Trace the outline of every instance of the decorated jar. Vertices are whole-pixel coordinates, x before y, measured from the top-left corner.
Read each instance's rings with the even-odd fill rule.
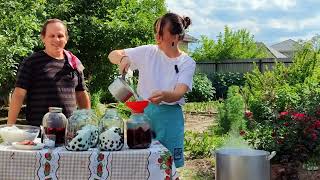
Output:
[[[68,123],[68,121],[66,117],[62,112],[62,108],[58,107],[49,107],[49,112],[47,112],[44,116],[42,120],[42,125],[44,129],[44,134],[47,135],[55,135],[56,137],[56,139],[55,146],[59,146],[64,145],[65,141],[65,130]]]
[[[124,123],[119,114],[118,114],[116,109],[108,109],[105,113],[103,117],[100,121],[99,127],[100,127],[101,132],[99,136],[99,149],[105,151],[118,151],[122,149],[124,145]]]
[[[91,110],[85,109],[81,109],[83,110],[78,110],[74,111],[69,119],[69,122],[66,131],[65,146],[67,150],[74,151],[85,151],[96,146],[98,142],[99,129],[98,128],[98,119],[94,112]]]

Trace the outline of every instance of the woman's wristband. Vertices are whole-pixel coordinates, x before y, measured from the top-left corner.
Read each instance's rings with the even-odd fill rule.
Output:
[[[125,57],[129,57],[125,55],[123,56],[122,56],[119,62],[120,65],[122,61]]]

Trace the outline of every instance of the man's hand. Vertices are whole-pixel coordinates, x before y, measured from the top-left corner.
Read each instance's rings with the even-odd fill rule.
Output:
[[[81,109],[89,109],[91,108],[91,104],[89,95],[88,95],[87,91],[76,91],[76,98],[77,104],[80,110]]]

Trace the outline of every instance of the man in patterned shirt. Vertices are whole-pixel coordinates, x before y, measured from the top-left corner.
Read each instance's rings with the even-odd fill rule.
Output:
[[[38,126],[42,124],[42,118],[48,111],[48,107],[61,107],[66,117],[69,117],[76,108],[90,108],[90,101],[84,81],[83,68],[74,67],[77,65],[83,67],[78,59],[78,63],[71,63],[68,59],[70,56],[69,52],[64,50],[68,37],[67,28],[61,20],[57,19],[49,19],[43,26],[41,33],[41,38],[46,49],[35,53],[23,60],[19,68],[16,81],[15,87],[10,105],[7,124],[15,124],[22,105],[25,98],[26,98],[26,119],[30,125]]]

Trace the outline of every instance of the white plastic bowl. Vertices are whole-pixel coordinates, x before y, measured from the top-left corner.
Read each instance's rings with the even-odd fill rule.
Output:
[[[34,141],[35,139],[38,135],[40,131],[40,127],[33,126],[27,125],[18,125],[14,124],[16,125],[0,125],[0,135],[3,141],[7,143],[18,142],[26,140],[29,140]]]

